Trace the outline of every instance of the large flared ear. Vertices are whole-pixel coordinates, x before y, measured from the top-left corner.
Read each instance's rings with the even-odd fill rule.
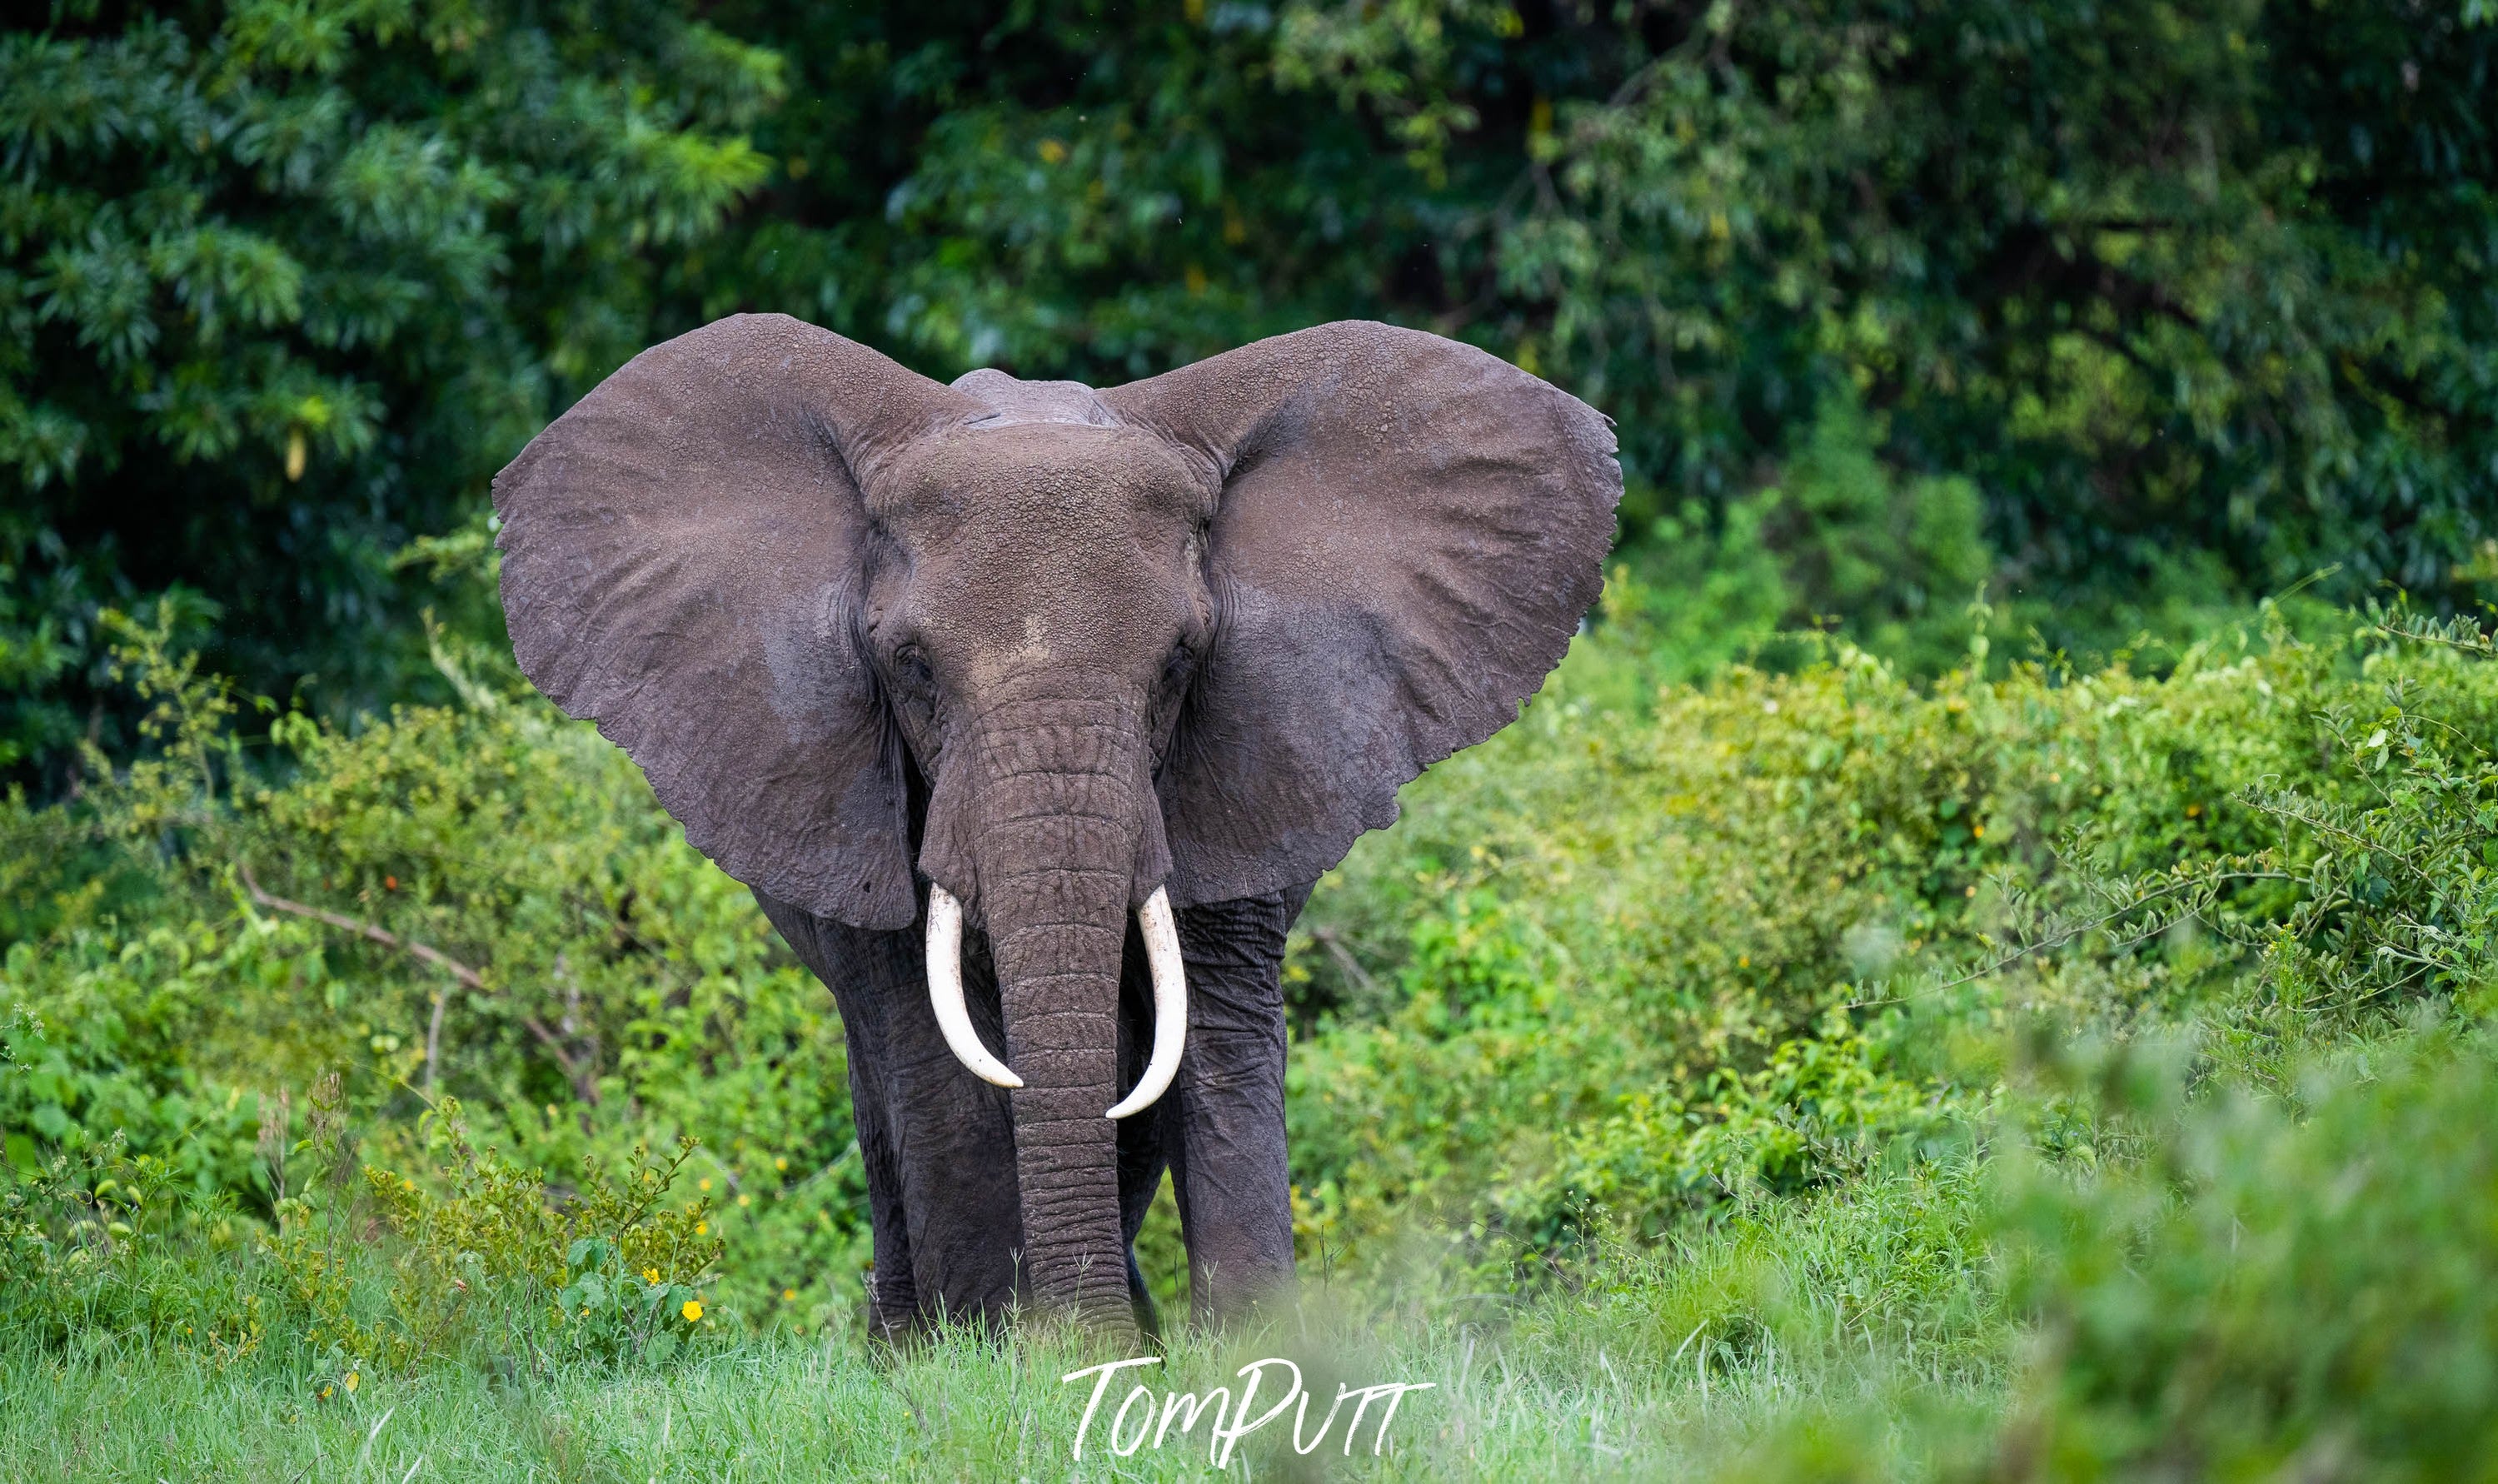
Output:
[[[1557,662],[1597,591],[1622,485],[1609,422],[1578,399],[1486,353],[1437,336],[1368,322],[1341,322],[1285,335],[1101,395],[1117,415],[1199,453],[1222,487],[1204,559],[1217,623],[1160,777],[1176,903],[1245,897],[1308,881],[1338,862],[1360,833],[1394,821],[1396,790],[1429,765],[1498,731]]]
[[[592,719],[634,759],[690,841],[733,876],[779,900],[858,927],[899,929],[916,917],[902,762],[853,623],[871,531],[859,486],[881,459],[917,434],[978,410],[971,400],[836,334],[781,315],[730,317],[645,351],[547,427],[496,480],[503,601],[517,656],[528,679],[571,715]]]

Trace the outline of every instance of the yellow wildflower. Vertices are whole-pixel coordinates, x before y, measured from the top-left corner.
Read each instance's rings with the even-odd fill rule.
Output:
[[[699,1321],[703,1315],[703,1307],[698,1299],[689,1299],[681,1306],[681,1314],[686,1321],[690,1323]]]
[[[347,1390],[352,1394],[358,1389],[360,1378],[359,1373],[351,1371],[345,1377],[344,1384]]]
[[[655,1267],[644,1270],[642,1275],[647,1282],[657,1284],[659,1280],[658,1271]]]
[[[793,1288],[785,1288],[783,1295],[785,1302],[793,1302],[797,1297],[797,1291]]]

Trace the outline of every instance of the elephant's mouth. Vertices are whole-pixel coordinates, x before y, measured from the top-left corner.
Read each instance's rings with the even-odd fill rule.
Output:
[[[1187,1032],[1188,1009],[1183,959],[1167,889],[1158,887],[1137,912],[1153,988],[1155,1030],[1148,1063],[1135,1089],[1104,1115],[1112,1120],[1125,1119],[1149,1108],[1167,1091],[1178,1069]],[[1023,1087],[1022,1079],[985,1049],[968,1016],[961,968],[962,913],[959,901],[943,887],[931,884],[927,913],[927,973],[933,1013],[948,1047],[970,1072],[994,1086],[1011,1089]]]

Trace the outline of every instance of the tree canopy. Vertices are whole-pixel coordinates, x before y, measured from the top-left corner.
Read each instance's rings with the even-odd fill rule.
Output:
[[[244,0],[148,7],[68,1],[0,43],[0,763],[47,791],[68,786],[78,741],[123,742],[96,634],[98,607],[176,590],[221,670],[340,714],[423,689],[426,604],[459,626],[496,623],[477,591],[433,587],[421,558],[476,549],[487,481],[544,422],[643,345],[740,308],[793,312],[946,378],[977,365],[1114,383],[1324,318],[1371,315],[1468,339],[1583,395],[1620,424],[1628,553],[1729,521],[1784,480],[1792,496],[1756,526],[1807,609],[1875,626],[1969,597],[1954,585],[1985,570],[2059,642],[2107,632],[2168,588],[2244,598],[2333,563],[2345,596],[2388,582],[2450,607],[2498,584],[2498,8],[2487,1],[1794,0],[1556,5],[1540,0],[1181,0],[1172,4],[529,3],[526,0]],[[1891,501],[1813,496],[1814,469],[1863,468]]]

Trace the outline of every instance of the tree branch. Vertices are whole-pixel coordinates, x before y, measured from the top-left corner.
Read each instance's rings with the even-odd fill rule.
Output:
[[[2098,918],[2070,925],[2040,939],[1999,956],[1959,978],[1904,995],[1848,1002],[1841,1008],[1857,1009],[1903,1002],[1952,990],[2004,970],[2031,957],[2059,948],[2086,934],[2114,923],[2142,907],[2197,888],[2216,886],[2226,882],[2299,879],[2290,873],[2278,871],[2232,871],[2176,882],[2146,894]],[[2137,936],[2113,945],[2119,949],[2130,947],[2167,930],[2164,923]],[[2188,917],[2199,917],[2200,913],[2189,912]]]
[[[264,908],[317,921],[387,947],[397,949],[447,971],[464,985],[482,994],[493,994],[478,970],[424,943],[404,938],[369,922],[272,895],[261,887],[246,862],[236,860],[237,872],[254,902]],[[563,1045],[562,1038],[532,1015],[522,1013],[521,1023],[556,1059],[583,1103],[595,1107],[599,1102],[594,1078]],[[433,1086],[444,999],[437,998],[427,1037],[427,1086]]]
[[[1374,990],[1374,979],[1358,962],[1333,929],[1321,927],[1310,930],[1312,938],[1326,948],[1338,966],[1350,976],[1362,994],[1368,996]]]
[[[488,989],[478,971],[426,944],[402,938],[371,923],[273,896],[261,889],[247,864],[237,860],[238,873],[255,903],[266,908],[319,921],[388,947],[396,948],[446,970],[467,987],[484,993]]]

